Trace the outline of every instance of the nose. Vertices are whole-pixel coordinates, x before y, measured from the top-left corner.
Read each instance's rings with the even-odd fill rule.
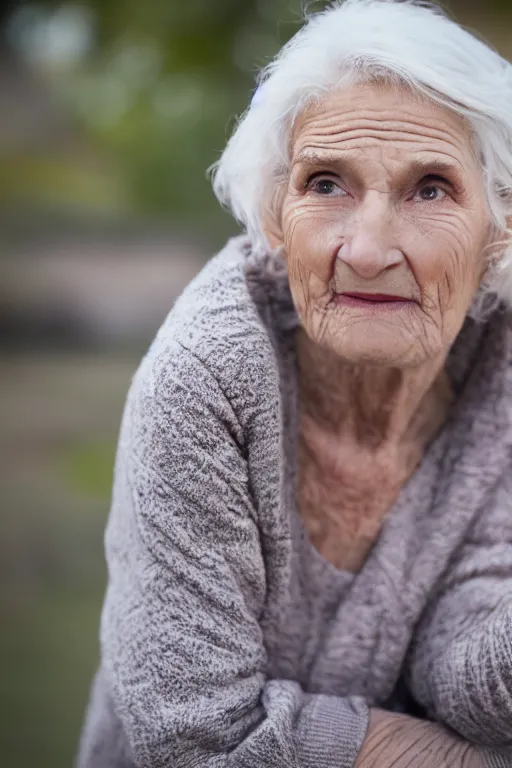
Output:
[[[354,222],[344,244],[338,253],[337,258],[347,265],[359,277],[366,280],[373,280],[386,270],[400,264],[404,259],[404,255],[400,249],[391,245],[391,217],[386,201],[373,199],[366,202],[358,212],[357,218]]]

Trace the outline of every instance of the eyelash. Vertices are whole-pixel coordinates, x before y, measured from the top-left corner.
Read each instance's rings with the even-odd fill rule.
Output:
[[[323,181],[331,182],[337,186],[339,186],[334,178],[324,173],[316,173],[311,176],[308,179],[304,188],[309,191],[314,189],[314,184]]]
[[[453,187],[448,180],[441,176],[435,175],[430,175],[424,177],[415,187],[415,195],[425,187],[435,187],[444,192],[447,196],[451,196],[454,194]]]
[[[442,176],[434,175],[429,175],[422,178],[414,187],[414,191],[413,196],[417,194],[421,189],[429,186],[438,188],[443,191],[446,195],[451,196],[453,193],[453,188],[449,181]],[[308,191],[314,190],[314,186],[315,182],[327,181],[332,183],[339,187],[340,190],[345,191],[338,184],[336,179],[329,175],[321,172],[318,172],[309,177],[304,188]],[[326,196],[330,195],[322,195]]]

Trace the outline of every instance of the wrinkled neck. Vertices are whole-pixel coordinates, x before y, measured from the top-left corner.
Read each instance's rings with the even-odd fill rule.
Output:
[[[415,440],[426,442],[436,433],[444,421],[452,398],[450,383],[444,367],[445,360],[430,360],[420,367],[402,369],[368,365],[353,365],[311,341],[303,330],[297,331],[297,349],[301,406],[301,411],[326,432],[352,438],[357,443],[377,447]]]

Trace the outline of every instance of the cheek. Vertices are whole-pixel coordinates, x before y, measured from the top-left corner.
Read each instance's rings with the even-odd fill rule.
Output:
[[[483,234],[485,227],[478,216],[448,212],[434,217],[428,217],[416,223],[409,241],[409,249],[405,242],[405,252],[409,254],[410,264],[421,291],[425,295],[435,297],[441,311],[460,303],[468,305],[477,289],[482,270],[482,252],[484,240]]]
[[[302,202],[298,204],[290,204],[284,207],[282,220],[284,245],[289,265],[290,276],[299,275],[303,278],[307,276],[311,279],[315,278],[325,285],[331,280],[333,273],[333,262],[343,240],[339,233],[344,230],[340,225],[339,216],[334,215],[332,206],[315,204],[314,207]]]

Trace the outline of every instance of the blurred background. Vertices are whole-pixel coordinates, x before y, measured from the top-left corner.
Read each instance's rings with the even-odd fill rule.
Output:
[[[302,3],[297,0],[88,0],[77,2],[37,1],[24,3],[0,2],[0,765],[4,768],[64,768],[72,765],[90,681],[97,661],[97,630],[105,579],[102,538],[108,508],[115,444],[125,395],[137,363],[182,288],[237,227],[214,201],[205,171],[218,157],[238,115],[244,110],[254,87],[255,73],[299,27]],[[512,4],[507,0],[449,2],[458,19],[488,38],[504,55],[512,56]]]

